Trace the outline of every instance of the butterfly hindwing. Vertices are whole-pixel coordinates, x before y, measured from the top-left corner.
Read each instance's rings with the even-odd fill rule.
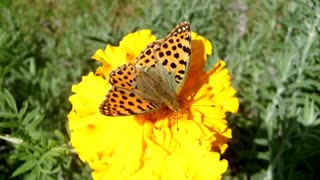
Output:
[[[158,109],[159,105],[156,103],[146,100],[135,91],[120,87],[115,87],[114,85],[109,91],[107,95],[105,100],[100,106],[100,112],[105,115],[110,116],[119,116],[132,115],[141,114],[154,111],[154,110]]]

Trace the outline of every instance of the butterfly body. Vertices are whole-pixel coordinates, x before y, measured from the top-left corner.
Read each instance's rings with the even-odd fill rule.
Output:
[[[177,95],[175,91],[171,85],[170,87],[170,82],[171,81],[166,78],[170,76],[167,72],[159,70],[159,68],[153,68],[146,71],[141,69],[138,72],[136,76],[137,83],[139,84],[137,87],[139,91],[144,93],[143,97],[151,102],[155,102],[160,105],[158,106],[166,105],[172,110],[176,112],[179,111],[179,105]]]
[[[101,113],[108,116],[117,116],[141,114],[152,112],[164,106],[166,106],[173,111],[178,112],[180,108],[180,105],[178,101],[178,96],[187,78],[190,63],[191,47],[191,33],[190,24],[187,22],[183,22],[176,26],[167,37],[150,43],[141,53],[137,58],[134,64],[130,63],[123,65],[109,73],[109,83],[112,86],[99,108]]]

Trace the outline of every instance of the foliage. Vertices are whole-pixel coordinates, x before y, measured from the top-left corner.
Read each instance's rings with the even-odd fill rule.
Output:
[[[184,20],[190,20],[193,30],[214,42],[216,51],[222,59],[226,60],[241,102],[239,113],[235,116],[230,117],[230,125],[233,130],[233,139],[227,152],[224,156],[229,162],[229,172],[225,175],[225,179],[303,179],[320,178],[318,174],[320,155],[320,128],[320,78],[319,74],[320,64],[320,3],[316,1],[287,1],[283,0],[251,1],[190,1],[167,0],[163,1],[74,1],[11,1],[0,1],[0,168],[1,180],[10,177],[17,179],[90,179],[90,171],[77,157],[68,141],[67,122],[67,114],[70,109],[69,98],[72,84],[79,82],[82,76],[93,70],[96,65],[90,58],[98,48],[104,48],[107,43],[116,45],[123,35],[141,28],[152,29],[157,36],[162,37],[176,24]],[[207,66],[212,66],[213,58]]]

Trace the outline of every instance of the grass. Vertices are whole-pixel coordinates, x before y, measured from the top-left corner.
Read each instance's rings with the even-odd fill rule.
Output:
[[[90,169],[80,161],[70,145],[67,127],[67,115],[71,108],[68,98],[71,94],[71,86],[81,80],[81,76],[93,71],[98,64],[89,59],[98,48],[104,48],[107,43],[116,45],[125,34],[144,28],[152,29],[158,37],[164,36],[176,24],[184,20],[190,21],[194,31],[214,42],[217,54],[226,61],[241,102],[239,113],[229,117],[230,126],[233,130],[233,137],[228,150],[223,156],[229,161],[229,169],[223,178],[231,179],[319,179],[320,143],[320,110],[320,50],[320,3],[316,1],[287,1],[283,0],[251,1],[219,1],[210,2],[203,0],[188,2],[174,0],[156,1],[74,1],[42,1],[38,0],[16,1],[2,0],[0,4],[0,167],[1,179],[84,179],[90,179]]]

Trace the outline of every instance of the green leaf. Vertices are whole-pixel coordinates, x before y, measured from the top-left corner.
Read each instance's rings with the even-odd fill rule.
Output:
[[[40,107],[38,107],[34,108],[31,112],[29,112],[23,120],[23,125],[27,126],[31,124],[33,120],[34,122],[37,118],[36,117],[38,116],[40,109]]]
[[[0,45],[4,45],[9,39],[9,36],[7,32],[5,32],[1,27],[0,29]]]
[[[270,153],[268,152],[259,152],[257,156],[258,159],[266,160],[269,161],[270,159]]]
[[[16,114],[8,112],[0,112],[0,117],[4,118],[8,118],[8,119],[12,118],[16,118],[17,117]]]
[[[37,161],[33,159],[31,160],[29,160],[27,161],[15,170],[11,177],[15,177],[28,171],[35,167],[37,165]]]
[[[18,113],[18,112],[15,99],[14,98],[9,91],[5,89],[4,92],[4,94],[3,94],[7,103],[8,103],[12,110],[16,113]]]
[[[19,124],[13,121],[9,121],[7,122],[0,122],[0,127],[5,128],[9,128],[18,127],[19,125]]]
[[[28,107],[28,102],[26,101],[24,101],[21,110],[20,108],[19,114],[20,118],[25,114]]]
[[[320,114],[318,111],[316,114],[315,109],[315,105],[313,100],[310,101],[307,96],[305,99],[303,113],[303,117],[299,118],[298,121],[306,126],[312,125],[316,125],[315,122],[317,122],[317,118]]]
[[[269,144],[267,139],[260,138],[256,138],[254,141],[256,144],[266,146]]]

